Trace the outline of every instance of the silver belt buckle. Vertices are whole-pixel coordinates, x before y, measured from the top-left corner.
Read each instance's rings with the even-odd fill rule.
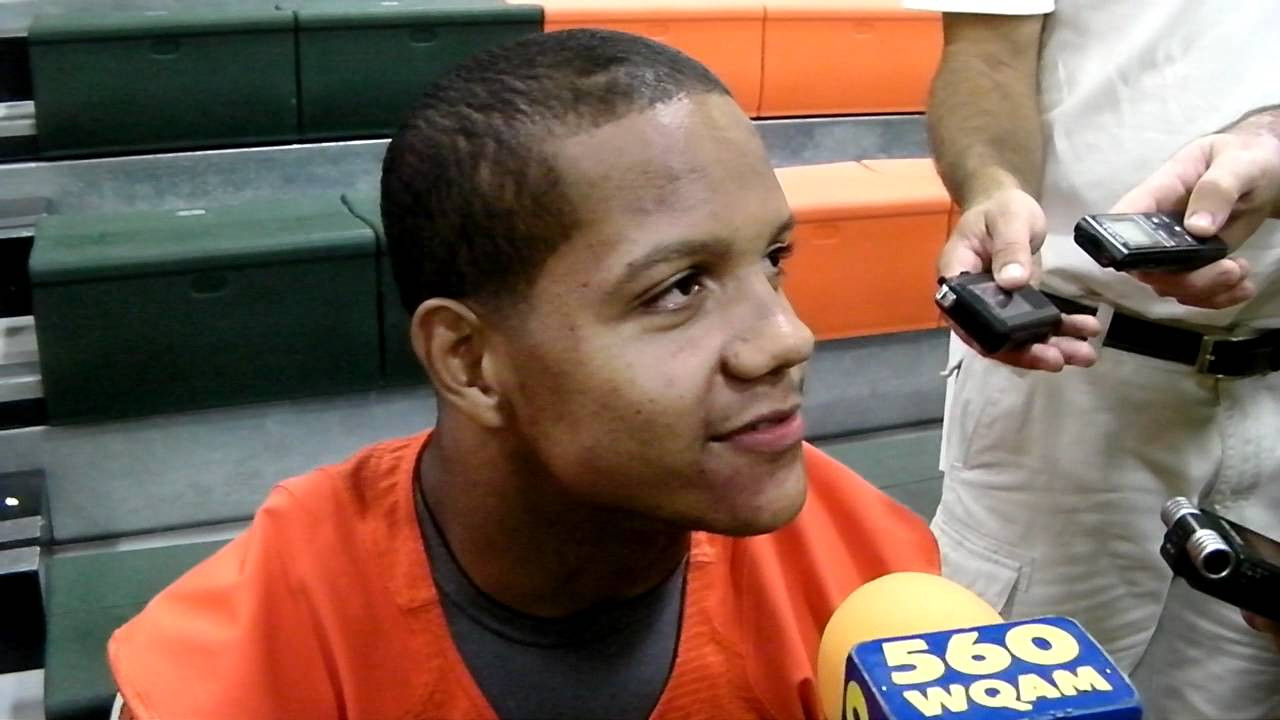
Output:
[[[1198,373],[1211,375],[1218,378],[1231,377],[1248,377],[1266,374],[1272,371],[1264,356],[1259,353],[1259,359],[1249,373],[1242,375],[1233,375],[1229,376],[1210,372],[1209,365],[1215,358],[1215,350],[1219,343],[1229,343],[1252,339],[1257,336],[1247,337],[1236,337],[1225,335],[1204,335],[1201,340],[1199,350],[1194,369]]]
[[[1199,351],[1194,368],[1197,373],[1205,374],[1209,374],[1208,369],[1210,363],[1215,358],[1214,351],[1216,344],[1220,341],[1228,341],[1232,339],[1230,336],[1220,335],[1209,335],[1205,334],[1201,339]]]

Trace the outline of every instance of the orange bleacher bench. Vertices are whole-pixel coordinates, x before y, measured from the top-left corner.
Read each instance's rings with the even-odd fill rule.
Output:
[[[931,300],[936,289],[935,262],[948,231],[949,197],[929,158],[838,163],[779,169],[777,175],[798,222],[793,236],[796,251],[788,267],[785,289],[800,318],[823,340],[932,329],[940,326],[939,314]]]
[[[915,112],[924,111],[931,79],[941,56],[942,38],[940,15],[902,9],[900,0],[765,0],[764,43],[760,117]]]
[[[641,35],[670,45],[696,58],[714,72],[726,84],[745,111],[751,115],[757,114],[760,104],[763,59],[764,3],[739,0],[537,0],[544,10],[544,32],[587,27],[611,29]]]
[[[695,57],[720,76],[749,115],[763,117],[919,112],[924,110],[929,84],[942,51],[941,23],[939,14],[904,10],[898,0],[536,0],[544,8],[544,31],[583,27],[603,27],[642,35],[669,44]]]

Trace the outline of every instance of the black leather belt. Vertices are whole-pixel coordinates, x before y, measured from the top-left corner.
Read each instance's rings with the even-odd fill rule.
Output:
[[[1221,335],[1209,335],[1125,314],[1117,310],[1113,316],[1103,344],[1112,348],[1191,366],[1198,372],[1223,377],[1246,377],[1280,370],[1280,330],[1269,330],[1253,337],[1239,338]],[[1096,315],[1098,308],[1067,298],[1044,293],[1063,313]]]

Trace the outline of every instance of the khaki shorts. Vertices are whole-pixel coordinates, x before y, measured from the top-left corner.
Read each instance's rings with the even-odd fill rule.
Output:
[[[945,477],[941,503],[932,525],[942,551],[943,573],[977,592],[1011,620],[1050,614],[1077,618],[1137,683],[1149,719],[1280,719],[1280,656],[1267,638],[1247,628],[1237,609],[1176,583],[1157,552],[1165,529],[1158,515],[1162,503],[1175,494],[1215,503],[1225,516],[1280,539],[1280,373],[1231,381],[1195,374],[1189,367],[1104,348],[1097,366],[1054,374],[1018,370],[987,360],[954,341],[942,461]]]

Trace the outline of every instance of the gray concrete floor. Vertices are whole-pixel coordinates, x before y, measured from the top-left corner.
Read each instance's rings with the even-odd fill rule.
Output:
[[[941,433],[939,424],[932,424],[927,426],[821,441],[817,445],[926,519],[931,519],[938,505],[941,492],[942,474],[938,467]]]

